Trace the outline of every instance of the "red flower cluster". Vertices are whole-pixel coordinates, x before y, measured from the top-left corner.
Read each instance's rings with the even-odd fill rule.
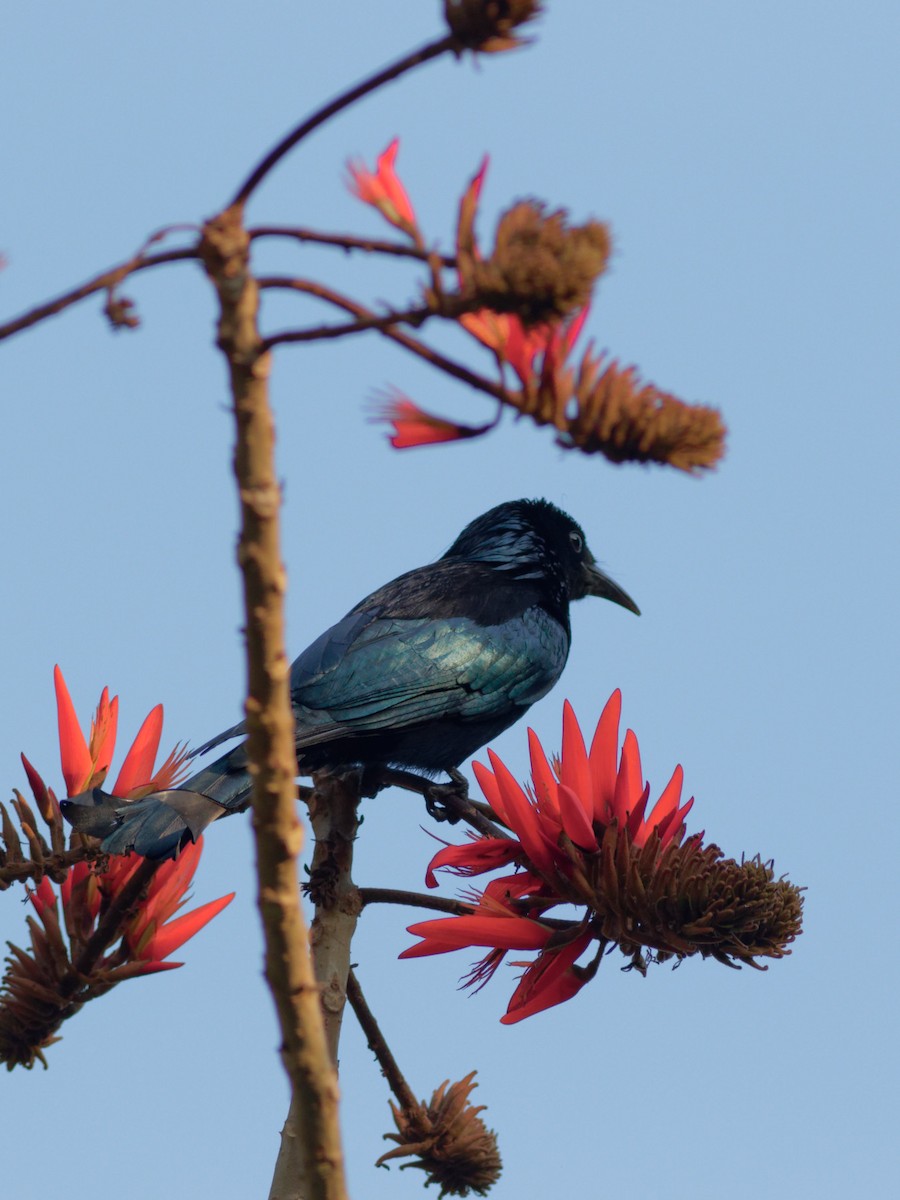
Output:
[[[496,754],[488,750],[492,771],[476,761],[472,766],[481,789],[499,820],[516,835],[510,839],[480,837],[463,846],[448,846],[434,856],[426,876],[429,887],[436,886],[435,870],[441,868],[469,877],[512,864],[520,870],[487,884],[471,914],[420,922],[409,929],[424,940],[401,954],[405,958],[440,953],[475,945],[490,947],[490,952],[472,972],[468,982],[487,982],[508,950],[539,950],[538,957],[527,966],[502,1020],[509,1024],[573,997],[595,973],[599,958],[585,968],[575,965],[594,939],[599,941],[591,907],[580,922],[548,922],[541,919],[554,905],[594,899],[578,889],[577,868],[569,847],[588,855],[597,854],[604,831],[611,827],[625,830],[632,846],[641,848],[653,834],[661,850],[684,835],[684,820],[694,800],[681,805],[682,771],[678,766],[649,816],[645,813],[651,790],[643,782],[637,737],[629,730],[617,763],[621,694],[616,690],[605,707],[588,751],[571,705],[564,706],[562,755],[553,770],[535,733],[529,730],[532,778],[524,790]]]
[[[607,947],[618,947],[642,974],[649,963],[697,955],[733,966],[758,966],[757,957],[782,958],[802,929],[802,890],[783,878],[775,879],[772,864],[759,858],[725,859],[717,845],[704,845],[702,833],[685,838],[685,819],[694,801],[681,802],[683,773],[679,765],[649,813],[650,787],[644,783],[637,739],[629,729],[619,755],[620,692],[615,691],[604,709],[588,750],[569,702],[564,708],[562,756],[550,764],[536,735],[530,730],[531,780],[523,789],[495,753],[488,752],[492,769],[474,762],[474,773],[497,819],[514,836],[478,836],[464,846],[447,846],[432,859],[426,879],[434,887],[438,867],[467,877],[514,865],[517,872],[489,882],[464,915],[420,922],[409,929],[423,941],[403,952],[405,959],[479,945],[489,951],[467,976],[467,984],[486,983],[510,949],[538,951],[536,959],[516,964],[525,968],[502,1020],[510,1024],[573,997],[596,972]],[[580,915],[570,920],[547,915],[556,905],[574,906]],[[578,963],[594,941],[598,944],[591,961]]]
[[[162,962],[230,903],[233,892],[172,920],[175,912],[183,906],[202,853],[202,837],[183,851],[177,860],[162,864],[151,880],[147,894],[123,929],[123,944],[128,958],[142,965],[129,974],[145,974],[183,964]],[[104,782],[113,756],[117,731],[118,697],[109,698],[108,688],[104,688],[87,740],[83,734],[61,671],[57,666],[54,673],[62,770],[68,796],[77,795]],[[101,872],[85,861],[74,865],[61,885],[59,894],[67,928],[77,914],[80,938],[84,941],[105,906],[121,893],[142,863],[139,856],[111,856]],[[183,774],[184,755],[176,747],[159,768],[153,771],[163,724],[163,706],[157,705],[145,719],[125,758],[112,789],[113,794],[130,799],[173,786]],[[46,876],[29,896],[43,924],[58,923],[57,894]],[[56,797],[23,754],[23,763],[39,810],[55,809]]]

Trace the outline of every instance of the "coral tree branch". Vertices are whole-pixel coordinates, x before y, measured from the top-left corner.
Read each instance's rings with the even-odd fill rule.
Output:
[[[277,144],[253,170],[238,190],[232,202],[232,208],[245,205],[250,196],[275,166],[303,139],[336,114],[386,83],[393,81],[409,70],[425,63],[455,48],[456,43],[453,37],[445,36],[410,53],[364,80],[319,109],[297,126]]]
[[[250,758],[254,765],[253,824],[257,847],[258,899],[266,941],[266,976],[273,994],[282,1033],[282,1058],[302,1115],[301,1131],[307,1200],[344,1200],[346,1193],[338,1123],[336,1075],[329,1057],[297,881],[297,859],[302,843],[302,829],[296,809],[295,790],[296,763],[284,636],[283,598],[286,580],[279,547],[280,492],[274,465],[274,422],[268,398],[269,355],[263,350],[257,324],[258,288],[248,268],[249,239],[237,204],[206,224],[201,243],[202,260],[219,296],[221,309],[217,339],[229,365],[237,435],[234,465],[240,496],[242,523],[238,552],[244,583],[248,669],[247,727]]]
[[[315,838],[315,844],[307,891],[315,906],[311,937],[314,972],[319,985],[326,1039],[333,1064],[337,1069],[339,1042],[346,999],[352,940],[362,904],[351,874],[360,790],[358,772],[339,775],[324,771],[314,775],[315,786],[308,798],[310,818]],[[300,1159],[303,1114],[295,1092],[282,1132],[280,1149],[274,1172],[270,1200],[294,1196],[293,1183],[303,1171]]]
[[[170,263],[197,259],[199,253],[194,247],[148,255],[141,253],[126,262],[101,273],[85,283],[41,305],[0,326],[0,341],[57,314],[100,291],[115,288],[130,275],[143,270]]]

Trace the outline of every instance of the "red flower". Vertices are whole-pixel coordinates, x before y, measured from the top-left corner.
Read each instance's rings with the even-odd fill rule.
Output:
[[[487,431],[493,423],[477,427],[466,426],[443,419],[420,408],[410,399],[399,392],[392,392],[378,408],[374,419],[391,423],[395,429],[389,440],[394,448],[401,449],[475,437]]]
[[[464,846],[447,846],[432,858],[425,881],[435,887],[436,868],[469,877],[515,863],[518,873],[490,882],[469,915],[429,920],[408,928],[423,941],[403,952],[403,958],[442,953],[468,946],[490,947],[490,954],[471,972],[468,983],[486,982],[508,950],[536,949],[541,952],[526,967],[502,1020],[509,1024],[573,997],[595,973],[607,942],[595,897],[583,873],[584,856],[598,858],[606,831],[625,831],[629,845],[640,851],[653,835],[656,854],[684,837],[684,820],[694,800],[680,806],[682,772],[679,766],[649,816],[645,815],[650,786],[643,783],[638,744],[633,732],[627,731],[620,757],[618,752],[621,693],[616,690],[605,707],[588,750],[571,706],[564,704],[562,755],[551,766],[535,733],[529,730],[532,775],[529,785],[521,787],[497,755],[488,750],[492,771],[476,761],[472,766],[481,789],[498,818],[516,837],[508,839],[477,837]],[[547,921],[546,911],[561,903],[580,905],[587,910],[581,921]],[[576,964],[594,939],[601,943],[595,959],[584,967]]]
[[[57,665],[54,669],[54,680],[57,702],[61,765],[68,796],[72,797],[101,784],[106,777],[115,747],[117,729],[118,697],[109,700],[108,689],[104,687],[96,713],[91,722],[90,739],[86,740],[82,732],[61,670]],[[163,718],[163,705],[157,705],[149,712],[129,750],[112,790],[114,795],[130,799],[138,798],[141,794],[173,786],[184,774],[185,757],[177,746],[154,775],[153,768],[161,737]],[[33,769],[22,756],[34,791],[35,783],[30,774]]]
[[[178,917],[173,916],[183,906],[202,852],[201,837],[174,860],[163,863],[151,878],[146,895],[122,929],[123,941],[117,959],[141,963],[140,969],[130,969],[129,974],[142,974],[183,965],[163,961],[218,914],[232,900],[234,892]],[[118,698],[109,699],[108,689],[104,688],[87,740],[83,735],[62,673],[57,665],[54,672],[62,770],[69,797],[99,785],[106,776],[114,752],[117,726]],[[89,937],[100,914],[120,894],[144,861],[138,856],[110,856],[104,870],[96,871],[86,861],[75,864],[59,887],[66,929],[77,928],[82,942]],[[184,756],[177,746],[159,768],[153,771],[162,731],[163,709],[158,704],[145,719],[125,758],[111,792],[129,800],[173,785],[183,774]],[[43,922],[58,922],[57,895],[46,876],[29,896]],[[44,811],[48,802],[56,804],[56,797],[23,755],[23,762],[38,806]]]
[[[360,199],[378,209],[388,222],[419,241],[417,220],[408,196],[394,169],[394,164],[399,148],[399,139],[395,138],[378,158],[375,174],[371,172],[360,162],[349,162],[348,169],[351,177],[349,187]]]

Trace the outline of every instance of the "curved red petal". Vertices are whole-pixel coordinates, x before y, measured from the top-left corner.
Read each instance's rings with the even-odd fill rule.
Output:
[[[395,171],[394,165],[399,149],[399,139],[395,138],[377,160],[376,178],[382,194],[402,222],[415,226],[417,221],[407,193]]]
[[[439,953],[470,946],[527,950],[543,948],[553,931],[528,918],[515,916],[473,914],[425,921],[408,927],[408,932],[423,939],[435,948],[427,950],[414,946],[402,951],[401,958],[418,956],[422,954]]]
[[[680,764],[677,764],[671,778],[656,803],[646,822],[650,828],[656,828],[678,808],[683,785],[683,770]]]
[[[616,688],[607,702],[596,727],[589,754],[589,760],[593,786],[594,808],[594,820],[607,824],[612,819],[617,778],[618,738],[622,699],[620,690]]]
[[[109,769],[115,748],[118,712],[118,696],[109,701],[108,688],[104,687],[91,727],[89,750],[92,759],[94,775],[104,775]]]
[[[632,731],[628,730],[625,736],[613,800],[613,814],[621,827],[626,823],[628,815],[639,803],[643,789],[643,784],[637,739]]]
[[[586,932],[558,950],[550,952],[544,951],[525,972],[510,1000],[507,1012],[501,1019],[501,1023],[512,1024],[536,1013],[564,1002],[578,993],[588,980],[588,976],[578,974],[573,970],[574,964],[590,943],[592,935]]]
[[[434,873],[437,869],[445,869],[454,874],[468,877],[488,872],[507,865],[515,861],[521,850],[519,843],[511,839],[489,838],[479,838],[478,840],[461,845],[454,845],[445,847],[435,855],[429,864],[426,875],[426,884],[430,889],[439,885]]]
[[[627,818],[626,828],[633,844],[643,847],[648,831],[644,823],[644,816],[650,793],[650,786],[648,782],[645,786],[640,798],[635,806],[630,811]]]
[[[562,359],[566,359],[579,336],[590,312],[591,306],[589,302],[569,323],[566,327],[562,337]]]
[[[61,763],[62,771],[66,784],[68,796],[74,796],[85,790],[92,773],[92,761],[88,746],[80,727],[62,672],[57,664],[54,669],[54,685],[56,694]]]
[[[506,876],[490,881],[484,889],[479,904],[479,910],[496,911],[497,905],[518,916],[510,906],[510,901],[521,898],[531,893],[538,893],[547,886],[542,878],[527,870],[522,870],[510,876]],[[557,902],[554,896],[552,901]]]
[[[83,861],[74,864],[60,885],[60,893],[64,908],[68,906],[71,900],[73,888],[78,887],[91,875],[90,865]],[[97,899],[99,904],[99,895]]]
[[[158,910],[167,909],[166,915],[163,920],[175,910],[183,900],[196,871],[202,851],[202,838],[198,838],[196,843],[190,843],[184,848],[176,859],[166,861],[157,871],[152,880],[149,891],[149,899],[154,902]]]
[[[553,844],[544,835],[540,816],[506,766],[492,750],[488,750],[488,755],[503,797],[511,828],[518,836],[523,848],[533,864],[541,871],[552,872],[554,864]]]
[[[140,958],[150,961],[158,961],[166,958],[197,933],[226,907],[234,897],[235,893],[231,893],[201,906],[169,922],[159,929],[141,950]]]
[[[128,752],[112,790],[114,795],[127,797],[136,789],[147,785],[152,778],[155,758],[158,750],[163,724],[163,707],[160,703],[154,707],[145,719]]]
[[[39,916],[42,916],[45,909],[55,907],[57,900],[57,896],[48,878],[44,876],[35,890],[29,890],[27,894]]]
[[[486,153],[482,160],[478,170],[471,180],[464,194],[464,198],[471,197],[477,205],[480,196],[490,159]]]
[[[562,747],[560,770],[560,782],[572,790],[592,818],[594,810],[593,790],[588,756],[581,730],[571,704],[566,699],[563,710],[563,724]]]
[[[596,851],[599,846],[589,817],[586,813],[579,795],[571,788],[564,784],[560,784],[558,791],[560,816],[563,828],[570,839],[576,846],[589,851]]]
[[[478,761],[472,761],[472,768],[473,772],[485,798],[501,822],[509,826],[510,822],[504,801],[501,795],[499,785],[494,775],[488,768]]]
[[[511,366],[522,382],[527,385],[534,375],[534,360],[539,348],[535,334],[526,332],[520,320],[514,316],[508,316],[505,344],[501,350],[501,355]]]
[[[679,833],[683,828],[685,819],[693,806],[694,798],[692,797],[667,820],[660,825],[661,849],[668,845]]]
[[[24,754],[20,753],[20,757],[28,779],[35,801],[43,815],[49,803],[49,792],[42,778]]]
[[[533,787],[538,806],[543,813],[558,816],[559,807],[556,797],[558,782],[551,768],[539,739],[534,731],[528,728],[528,739]]]
[[[628,728],[623,744],[622,758],[627,760],[634,788],[639,792],[643,790],[644,785],[638,740],[634,732]]]
[[[134,964],[128,964],[137,968],[129,973],[136,977],[179,968],[185,964],[179,962],[173,963],[169,962],[150,961],[143,963],[138,967]]]

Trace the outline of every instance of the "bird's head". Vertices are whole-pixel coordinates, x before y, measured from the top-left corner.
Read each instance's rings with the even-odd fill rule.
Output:
[[[570,516],[547,500],[522,500],[505,502],[475,519],[463,530],[443,557],[488,563],[497,570],[516,579],[542,581],[548,585],[553,604],[565,609],[570,601],[590,595],[608,599],[639,615],[638,607],[626,592],[600,570],[587,544],[583,530]]]

